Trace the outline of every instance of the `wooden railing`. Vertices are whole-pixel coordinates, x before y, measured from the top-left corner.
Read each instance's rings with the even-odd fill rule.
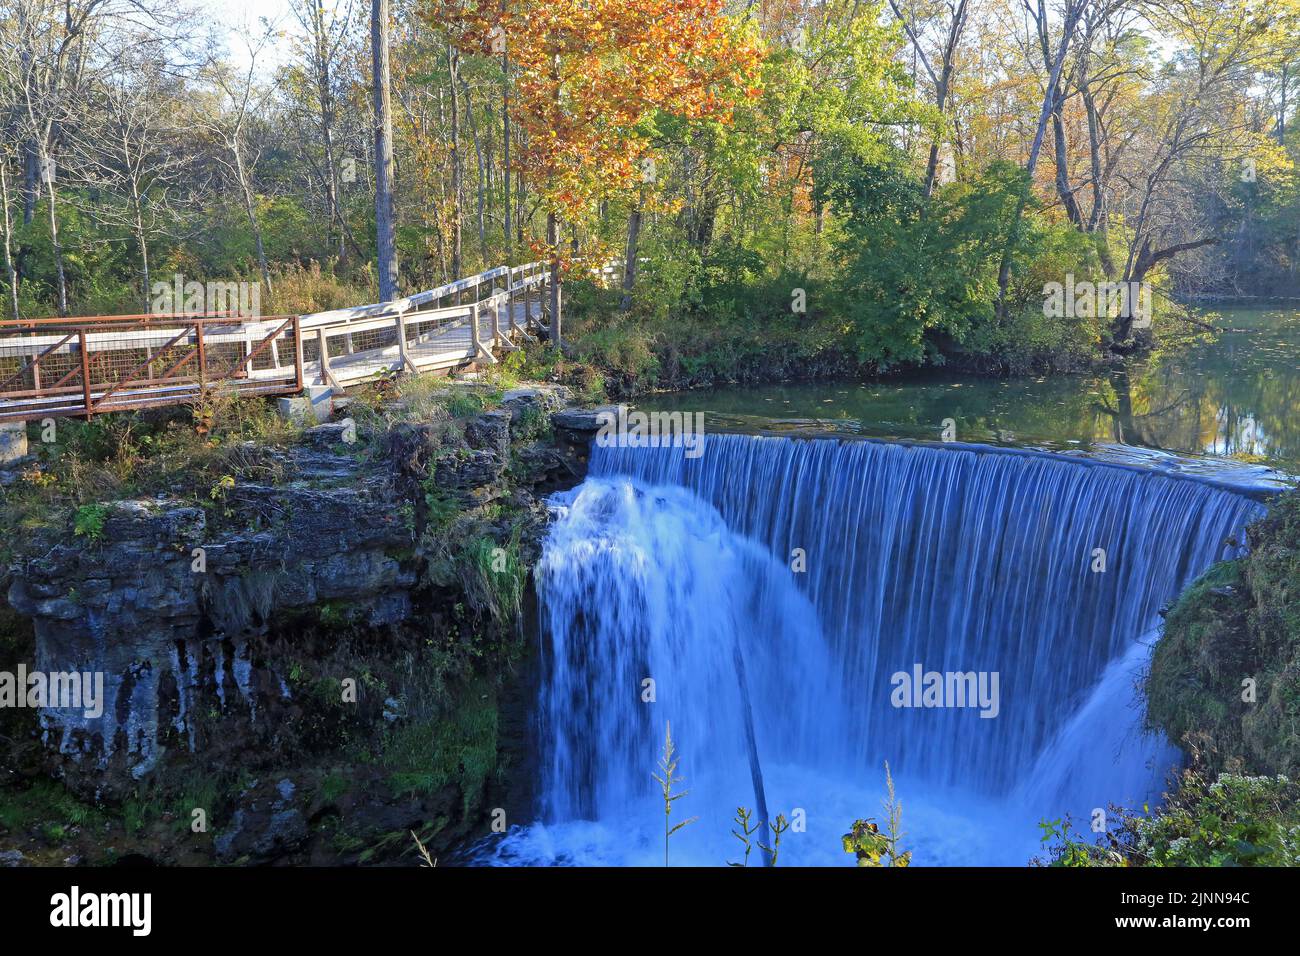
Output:
[[[311,383],[343,389],[385,373],[445,371],[473,362],[494,363],[496,352],[517,348],[520,341],[549,330],[549,265],[537,262],[521,266],[503,266],[398,300],[301,316],[241,318],[237,316],[174,314],[0,321],[0,421],[77,416],[198,401],[216,391],[269,395],[295,394]]]

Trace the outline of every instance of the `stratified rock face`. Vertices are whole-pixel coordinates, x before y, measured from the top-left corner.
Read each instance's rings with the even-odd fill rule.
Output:
[[[417,575],[409,556],[414,533],[389,482],[381,476],[360,473],[348,457],[305,453],[295,465],[318,476],[325,465],[351,480],[333,487],[244,485],[231,490],[220,507],[257,531],[211,531],[206,509],[171,500],[120,501],[110,505],[98,543],[62,542],[16,567],[8,600],[15,610],[34,619],[37,670],[103,673],[103,715],[93,719],[80,710],[46,708],[41,716],[47,746],[86,770],[122,770],[136,778],[156,764],[169,729],[191,749],[196,749],[194,712],[200,699],[223,715],[236,711],[257,724],[259,704],[284,696],[282,678],[259,664],[258,641],[265,636],[273,614],[333,602],[346,602],[350,618],[377,627],[408,619]]]
[[[377,652],[430,601],[418,526],[431,485],[439,487],[468,507],[506,500],[520,512],[539,512],[533,493],[577,480],[567,457],[552,444],[529,441],[550,428],[551,412],[566,396],[550,389],[512,395],[500,410],[457,422],[398,424],[376,448],[358,454],[352,420],[311,428],[300,445],[286,451],[250,447],[248,452],[274,460],[265,471],[284,476],[274,484],[237,483],[214,490],[211,505],[166,498],[109,502],[101,531],[93,541],[53,527],[29,544],[26,558],[11,568],[10,606],[33,621],[37,651],[28,671],[89,673],[103,676],[102,713],[46,707],[40,717],[45,743],[58,772],[75,788],[108,795],[125,792],[172,748],[204,755],[205,761],[295,746],[283,729],[302,708],[289,692],[289,619],[302,618],[375,631]],[[240,836],[227,850],[234,857],[270,852]]]

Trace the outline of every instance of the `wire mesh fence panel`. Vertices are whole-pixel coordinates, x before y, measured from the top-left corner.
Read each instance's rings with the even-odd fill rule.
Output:
[[[101,319],[91,320],[0,324],[0,420],[31,418],[41,415],[84,415],[201,400],[217,390],[251,391],[260,394],[287,393],[299,389],[301,378],[297,364],[296,317],[265,320],[247,327],[236,322],[201,318],[162,316],[143,319]],[[275,354],[283,348],[287,353],[287,364]]]

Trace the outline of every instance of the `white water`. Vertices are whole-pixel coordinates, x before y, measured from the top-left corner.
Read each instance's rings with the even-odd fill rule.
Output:
[[[838,839],[857,817],[882,817],[885,759],[892,767],[915,864],[1020,865],[1038,851],[1038,820],[1070,814],[1085,830],[1093,808],[1154,800],[1179,754],[1164,741],[1143,733],[1133,685],[1147,657],[1156,608],[1222,552],[1224,539],[1259,511],[1253,501],[1206,486],[1119,470],[963,451],[732,437],[712,438],[706,458],[692,463],[670,449],[596,450],[591,479],[555,501],[559,512],[538,571],[544,676],[538,699],[539,819],[480,849],[482,860],[499,864],[663,865],[663,804],[651,775],[670,720],[688,795],[675,803],[672,822],[699,817],[670,840],[674,864],[715,865],[741,858],[731,819],[737,805],[756,807],[746,710],[752,721],[769,813],[806,819],[806,830],[784,835],[782,864],[851,865]],[[890,675],[919,663],[927,670],[998,671],[1001,712],[992,720],[964,708],[913,709],[890,706]],[[1095,576],[1088,564],[1094,547],[1108,548],[1109,571]],[[788,556],[796,546],[807,553],[808,572],[792,573]],[[654,680],[654,702],[644,701],[646,677]]]

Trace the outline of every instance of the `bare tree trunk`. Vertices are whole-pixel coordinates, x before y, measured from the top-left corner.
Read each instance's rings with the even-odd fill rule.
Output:
[[[487,168],[482,144],[473,114],[471,93],[467,83],[461,82],[465,97],[465,114],[476,156],[477,168],[476,209],[477,228],[482,266],[486,268],[488,264],[488,255],[486,233],[486,212]]]
[[[136,184],[132,183],[133,228],[141,263],[143,306],[142,312],[149,312],[151,285],[150,267],[148,245],[144,226],[142,204],[140,195]]]
[[[240,131],[236,128],[230,142],[230,146],[235,162],[235,169],[239,184],[247,218],[253,235],[262,279],[267,291],[268,298],[274,293],[266,254],[261,226],[256,211],[254,196],[239,141]]]
[[[67,316],[68,312],[67,286],[62,247],[59,238],[56,204],[56,194],[54,182],[54,175],[52,169],[42,176],[45,182],[49,207],[49,221],[52,249],[55,260],[57,276],[58,312],[61,317]]]
[[[38,191],[37,178],[37,156],[34,144],[29,141],[24,145],[24,163],[22,192],[23,196],[23,225],[33,222]]]
[[[459,101],[458,81],[459,67],[459,56],[449,43],[448,48],[448,60],[450,81],[451,103],[450,117],[451,131],[453,215],[452,222],[452,266],[453,278],[458,279],[462,277],[462,219],[463,167],[460,146]]]
[[[1289,64],[1284,63],[1281,70],[1280,89],[1280,100],[1277,124],[1277,133],[1279,146],[1285,146],[1286,126],[1286,118],[1288,106],[1289,80]]]
[[[395,214],[393,194],[394,168],[388,27],[389,23],[389,0],[372,0],[371,35],[372,46],[373,94],[375,120],[376,220],[379,286],[381,301],[388,301],[397,298],[399,277],[395,241]]]
[[[1082,215],[1069,181],[1067,144],[1063,116],[1063,105],[1058,97],[1058,103],[1052,114],[1056,175],[1056,189],[1070,222],[1078,228],[1083,228]]]
[[[943,54],[941,70],[936,82],[936,105],[941,115],[946,107],[954,65],[955,52],[961,36],[966,20],[967,0],[961,0],[954,12]],[[940,146],[936,140],[930,147],[924,190],[924,195],[927,199],[932,195],[936,180]]]
[[[503,153],[504,236],[505,242],[505,254],[508,262],[510,258],[511,232],[512,221],[511,210],[512,197],[511,192],[511,169],[510,78],[508,48],[503,48],[502,57],[503,90],[502,97]]]
[[[10,305],[14,320],[19,319],[18,277],[11,250],[11,235],[10,204],[5,159],[0,156],[0,207],[3,211],[2,221],[4,230],[3,241],[3,249],[10,293]]]
[[[1104,272],[1109,277],[1114,276],[1115,266],[1109,243],[1109,216],[1104,185],[1105,175],[1101,154],[1101,120],[1090,89],[1085,81],[1081,89],[1082,98],[1087,111],[1093,203],[1086,230],[1095,234],[1099,254]]]
[[[519,247],[524,246],[525,236],[525,224],[523,212],[527,193],[527,188],[524,174],[521,169],[516,176],[517,181],[515,219],[516,242]]]
[[[1055,179],[1056,191],[1070,222],[1078,228],[1082,228],[1082,216],[1069,182],[1067,143],[1064,122],[1064,95],[1054,95],[1051,110],[1055,166]],[[1037,19],[1039,41],[1044,67],[1050,74],[1054,65],[1046,16],[1042,16]],[[1064,85],[1058,80],[1058,88]]]
[[[996,309],[999,318],[1005,315],[1006,299],[1014,250],[1019,241],[1021,222],[1033,185],[1033,179],[1041,149],[1048,119],[1054,109],[1060,77],[1071,39],[1088,0],[1070,0],[1063,17],[1062,34],[1055,54],[1050,63],[1049,74],[1034,138],[1026,166],[1025,182],[1019,197],[1007,243],[1004,248],[999,270]],[[1044,0],[1038,0],[1037,19],[1045,25],[1047,18]]]
[[[626,312],[630,310],[632,303],[632,294],[635,283],[637,270],[639,233],[642,225],[643,213],[639,205],[629,214],[627,246],[622,287],[623,293],[620,305],[621,311]]]
[[[323,0],[315,0],[311,15],[315,46],[317,96],[319,105],[322,140],[326,166],[325,185],[330,213],[339,230],[337,240],[337,254],[340,264],[347,259],[347,231],[340,207],[337,160],[333,140],[334,106],[331,83],[328,41]]]
[[[547,218],[547,241],[551,252],[550,311],[551,322],[550,327],[550,338],[555,347],[563,350],[560,281],[560,266],[558,220],[555,212],[549,212]]]

